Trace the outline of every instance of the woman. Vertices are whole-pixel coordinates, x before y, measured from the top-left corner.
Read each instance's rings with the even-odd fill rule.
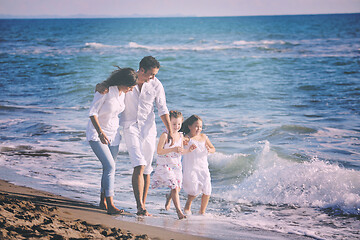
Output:
[[[116,208],[113,201],[114,191],[115,165],[115,160],[119,150],[120,136],[118,129],[119,127],[119,119],[118,115],[125,109],[124,99],[125,95],[128,91],[132,91],[137,82],[137,74],[133,69],[129,68],[115,70],[106,81],[109,87],[109,91],[105,94],[95,93],[93,101],[91,105],[89,113],[90,119],[87,128],[87,139],[92,149],[102,164],[103,168],[101,183],[100,209],[106,209],[108,214],[119,214],[124,211]]]

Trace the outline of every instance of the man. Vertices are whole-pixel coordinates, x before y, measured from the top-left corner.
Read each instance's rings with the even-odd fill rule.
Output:
[[[157,137],[154,108],[154,101],[160,117],[169,133],[169,139],[172,139],[173,134],[170,125],[169,112],[166,103],[165,91],[161,83],[155,76],[158,73],[160,66],[159,62],[151,56],[147,56],[140,61],[138,73],[138,83],[131,92],[126,93],[125,100],[125,109],[121,116],[120,124],[123,128],[124,138],[134,170],[133,169],[132,182],[133,190],[137,205],[137,215],[150,216],[145,207],[145,204],[150,183],[150,174],[153,170],[151,165],[156,146],[156,135]],[[98,86],[96,90],[101,90]],[[105,81],[102,85],[106,85]]]

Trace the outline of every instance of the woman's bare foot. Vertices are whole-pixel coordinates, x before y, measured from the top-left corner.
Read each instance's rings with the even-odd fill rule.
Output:
[[[107,209],[107,214],[113,215],[120,214],[124,213],[124,210],[123,209],[119,209],[115,207],[110,207],[112,208]]]
[[[170,209],[171,199],[171,195],[170,194],[166,194],[165,211],[166,209],[168,211]]]
[[[99,208],[103,210],[107,210],[107,204],[106,199],[103,193],[102,193],[100,197],[100,199]]]
[[[181,220],[182,219],[187,218],[186,215],[183,214],[181,210],[179,211],[177,211],[178,218]]]
[[[99,207],[101,210],[107,210],[107,208],[106,204],[100,202]]]

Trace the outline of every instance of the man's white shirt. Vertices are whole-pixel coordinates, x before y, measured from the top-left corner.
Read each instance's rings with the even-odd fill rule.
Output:
[[[125,109],[122,113],[120,123],[125,129],[131,125],[136,124],[141,133],[141,138],[146,138],[150,134],[156,134],[155,116],[154,109],[154,101],[157,108],[159,117],[169,113],[168,109],[166,105],[166,98],[164,89],[162,84],[156,77],[150,81],[143,83],[141,93],[137,84],[132,91],[126,93],[125,98]]]

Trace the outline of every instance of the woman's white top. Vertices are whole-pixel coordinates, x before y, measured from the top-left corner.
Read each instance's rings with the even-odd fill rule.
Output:
[[[117,86],[111,86],[108,93],[104,94],[97,92],[94,94],[94,98],[89,111],[89,116],[97,116],[100,126],[102,130],[106,135],[110,142],[110,145],[114,146],[120,144],[119,121],[119,114],[124,111],[125,107],[124,98],[125,100],[125,93],[120,93]],[[98,134],[92,123],[90,119],[89,120],[86,133],[87,141],[100,141]]]

